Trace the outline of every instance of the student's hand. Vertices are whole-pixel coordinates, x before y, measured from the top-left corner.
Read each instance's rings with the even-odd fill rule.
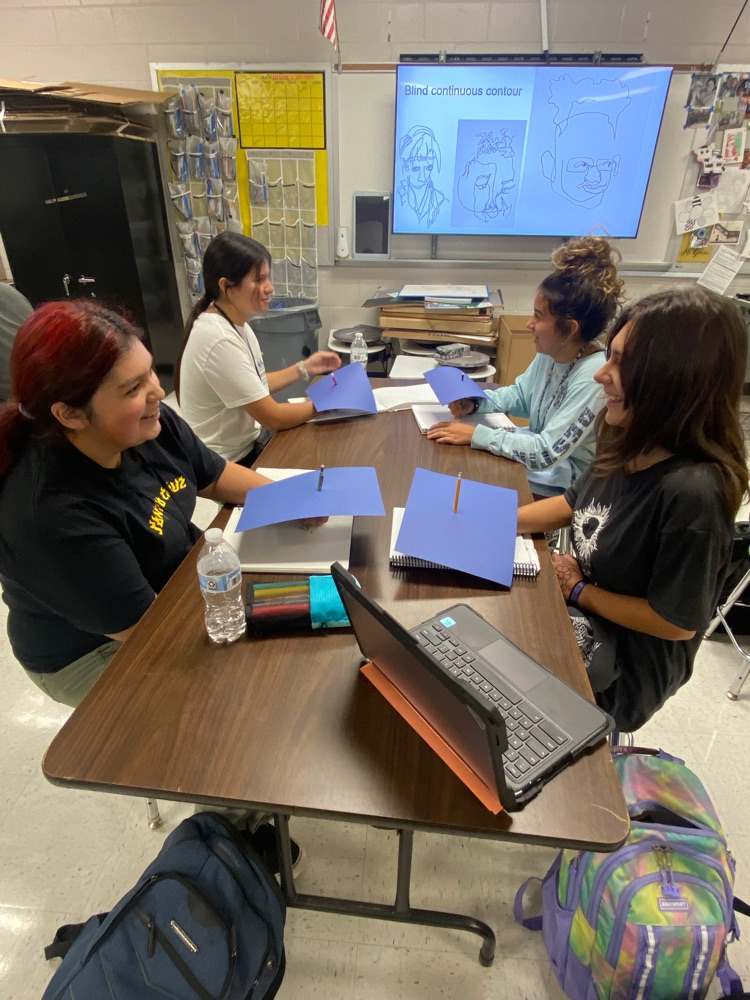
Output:
[[[554,566],[563,595],[566,601],[575,585],[584,579],[584,575],[578,562],[572,555],[565,555],[553,554],[551,558]]]
[[[328,516],[323,517],[313,517],[301,519],[296,522],[300,528],[310,532],[328,522]]]
[[[427,432],[428,439],[436,441],[437,443],[455,445],[470,445],[475,428],[471,425],[453,422],[441,422],[432,426]]]
[[[337,353],[330,351],[317,351],[303,362],[305,368],[310,376],[324,374],[336,370],[341,367],[341,359]]]
[[[476,409],[476,399],[459,399],[448,404],[449,409],[454,420],[459,420],[463,417],[472,414]]]

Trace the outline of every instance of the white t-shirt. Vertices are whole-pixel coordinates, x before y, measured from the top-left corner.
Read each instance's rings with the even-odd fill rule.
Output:
[[[203,312],[195,321],[182,359],[180,375],[180,407],[183,415],[193,430],[208,447],[230,461],[242,458],[250,451],[260,432],[260,426],[242,407],[269,395],[264,363],[257,339],[249,324],[239,329],[218,313]]]

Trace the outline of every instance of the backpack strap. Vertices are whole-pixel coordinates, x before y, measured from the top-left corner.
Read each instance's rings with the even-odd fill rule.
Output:
[[[523,897],[530,883],[537,882],[541,884],[542,880],[535,877],[531,877],[522,883],[515,896],[513,910],[516,921],[525,928],[534,931],[538,931],[542,930],[542,923],[543,919],[541,914],[533,917],[524,917],[523,912]]]
[[[750,905],[735,895],[733,901],[733,908],[735,912],[742,914],[745,916],[750,916]]]
[[[88,921],[82,923],[63,925],[59,927],[52,942],[44,948],[44,958],[48,961],[54,958],[59,958],[64,959],[70,949],[80,935]],[[106,917],[107,913],[101,913],[96,915],[100,925]]]
[[[750,998],[749,994],[745,993],[741,979],[728,962],[725,954],[717,968],[716,973],[722,987],[724,995],[728,997],[732,997],[736,1000],[741,1000],[741,998]]]
[[[635,746],[618,745],[610,748],[613,756],[618,754],[655,756],[663,760],[684,764],[684,760],[661,749],[648,748]]]

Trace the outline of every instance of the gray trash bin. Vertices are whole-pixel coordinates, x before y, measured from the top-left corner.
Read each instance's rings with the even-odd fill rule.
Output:
[[[267,315],[250,318],[250,325],[257,336],[263,355],[266,371],[273,371],[282,369],[307,357],[318,349],[318,331],[322,325],[315,299],[292,297],[273,297]],[[303,382],[298,382],[274,394],[274,398],[278,401],[305,394]]]

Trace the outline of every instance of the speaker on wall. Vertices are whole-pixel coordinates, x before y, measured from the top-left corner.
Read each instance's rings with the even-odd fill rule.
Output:
[[[353,244],[351,248],[351,256],[356,259],[381,259],[390,257],[391,211],[391,194],[387,192],[369,192],[361,191],[353,193],[353,210],[352,214]]]

